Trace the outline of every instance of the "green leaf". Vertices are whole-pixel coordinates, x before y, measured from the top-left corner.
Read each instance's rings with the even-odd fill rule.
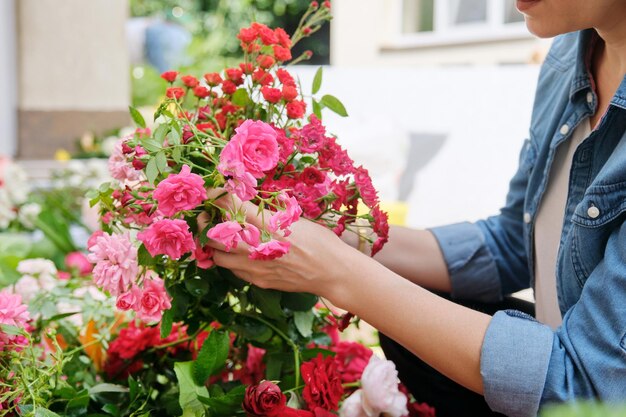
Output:
[[[321,99],[320,103],[335,113],[343,117],[347,117],[348,114],[344,106],[339,99],[331,95],[324,95]]]
[[[147,151],[152,153],[160,151],[163,147],[163,143],[158,143],[155,139],[151,138],[142,138],[140,141],[141,146],[143,146]]]
[[[322,76],[323,68],[319,67],[315,74],[313,81],[312,88],[312,94],[316,94],[319,90],[321,86],[322,82]]]
[[[313,112],[317,117],[320,120],[322,120],[322,107],[319,102],[314,99],[312,101],[312,106]]]
[[[310,310],[305,312],[299,311],[294,312],[294,320],[296,327],[298,331],[302,336],[306,338],[312,336],[312,329],[314,318],[314,313]]]
[[[156,154],[155,158],[156,162],[156,166],[157,168],[160,173],[164,173],[167,169],[168,165],[167,164],[167,159],[164,151],[160,151]]]
[[[110,392],[123,393],[130,392],[128,388],[121,385],[114,384],[108,383],[102,383],[91,387],[88,391],[89,395],[100,394],[98,393]]]
[[[138,261],[140,265],[145,266],[151,266],[156,265],[157,261],[157,259],[155,258],[149,253],[144,244],[141,244],[138,250]]]
[[[147,179],[150,184],[154,185],[154,183],[159,173],[157,166],[156,159],[151,157],[147,164],[145,170]]]
[[[248,92],[243,88],[239,88],[233,94],[231,99],[232,103],[238,106],[243,106],[241,107],[248,105],[251,101]]]
[[[179,145],[181,142],[181,134],[178,129],[172,129],[168,136],[168,141],[169,145]],[[174,125],[179,128],[178,124]]]
[[[102,407],[102,410],[111,415],[116,417],[120,415],[120,411],[119,407],[116,404],[110,403],[106,404]],[[89,415],[89,417],[94,417],[91,415]]]
[[[180,163],[181,161],[181,151],[180,147],[174,147],[172,153],[172,158],[176,163]]]
[[[170,334],[172,330],[173,321],[174,315],[174,311],[171,307],[170,309],[164,311],[161,321],[161,331],[160,329],[161,338],[163,339],[167,338]]]
[[[272,336],[273,332],[270,327],[256,320],[249,318],[245,317],[241,318],[241,317],[237,319],[237,324],[234,326],[236,331],[241,334],[246,338],[260,343],[264,343],[268,341]]]
[[[163,144],[166,136],[169,131],[169,126],[166,124],[160,124],[156,129],[154,133],[154,138],[157,143]]]
[[[146,128],[146,124],[144,119],[140,112],[138,110],[131,106],[129,106],[129,110],[132,118],[136,124],[142,128]]]
[[[193,362],[189,361],[187,362],[178,362],[174,364],[174,368],[179,385],[179,404],[183,411],[183,416],[203,417],[205,414],[205,406],[199,401],[198,397],[208,397],[208,389],[203,385],[196,384],[192,376],[192,372]]]
[[[267,289],[262,289],[258,287],[252,286],[250,290],[250,294],[253,302],[262,312],[266,316],[270,318],[277,319],[284,317],[284,313],[281,307],[280,300],[281,302],[281,292],[279,291]]]
[[[209,291],[209,284],[208,280],[203,279],[198,276],[190,277],[185,280],[185,286],[188,292],[194,296],[199,297],[206,295]]]
[[[197,384],[203,385],[210,376],[218,372],[224,367],[228,354],[230,343],[230,339],[228,333],[213,330],[204,342],[196,360],[193,363],[193,375]]]
[[[241,404],[244,399],[246,389],[246,385],[239,385],[232,389],[225,395],[210,398],[206,397],[199,397],[198,399],[204,404],[208,406],[212,416],[232,416],[236,414],[236,412],[241,410]]]
[[[49,410],[39,407],[35,409],[34,416],[37,417],[61,417],[60,415]]]
[[[318,296],[308,293],[283,293],[281,302],[284,307],[289,309],[293,311],[307,311],[314,307],[318,300]]]

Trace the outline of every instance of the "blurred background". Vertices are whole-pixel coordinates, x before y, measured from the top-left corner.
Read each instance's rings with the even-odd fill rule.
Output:
[[[342,99],[350,117],[325,116],[325,124],[349,150],[353,158],[368,168],[396,222],[421,227],[480,218],[496,212],[503,202],[509,179],[516,169],[519,148],[527,136],[537,72],[551,40],[538,40],[528,33],[513,0],[332,0],[333,22],[297,47],[314,52],[312,60],[293,68],[308,95],[314,73],[321,64],[324,68],[322,91]],[[33,180],[42,180],[70,158],[105,157],[117,135],[131,124],[127,106],[134,105],[150,116],[166,85],[158,74],[170,68],[198,76],[239,61],[237,31],[254,20],[292,32],[310,1],[301,0],[0,0],[0,153],[18,161]]]

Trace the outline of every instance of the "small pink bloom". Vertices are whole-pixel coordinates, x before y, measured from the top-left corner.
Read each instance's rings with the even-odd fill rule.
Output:
[[[363,408],[368,415],[377,415],[384,413],[391,417],[400,417],[408,414],[406,395],[399,391],[397,371],[393,362],[381,359],[373,355],[370,360],[362,375],[361,381],[362,385],[362,402]]]
[[[154,199],[158,202],[158,209],[166,216],[172,216],[180,211],[193,209],[203,202],[208,197],[204,185],[204,181],[201,176],[191,173],[191,169],[188,165],[184,165],[179,174],[170,174],[167,179],[160,182],[153,194]]]
[[[201,246],[198,240],[196,240],[196,247],[191,256],[190,260],[196,260],[196,265],[198,268],[205,269],[211,268],[214,264],[212,258],[214,253],[214,249],[207,245]]]
[[[276,166],[279,156],[277,137],[276,131],[267,123],[261,121],[245,120],[235,131],[236,133],[227,144],[220,155],[220,163],[217,168],[222,174],[236,177],[243,164],[245,171],[251,174],[256,178],[262,178],[264,172],[272,169]]]
[[[94,266],[88,260],[86,255],[81,252],[75,251],[77,252],[72,252],[66,255],[65,260],[65,264],[68,269],[76,269],[82,277],[83,276],[90,274]]]
[[[139,309],[140,302],[142,295],[142,290],[134,284],[130,290],[122,294],[117,297],[116,306],[119,310],[127,311],[131,309],[135,310]]]
[[[259,245],[260,241],[261,233],[257,227],[251,224],[245,224],[239,234],[242,240],[251,247],[255,247]]]
[[[0,324],[12,326],[22,329],[27,328],[27,324],[29,320],[29,314],[27,308],[27,306],[22,303],[22,297],[18,294],[12,294],[6,291],[0,291]],[[21,336],[16,336],[7,334],[0,330],[0,352],[8,345],[25,345],[27,341]]]
[[[225,221],[227,222],[220,223],[216,225],[207,232],[207,236],[211,239],[216,241],[224,245],[227,252],[236,247],[241,239],[239,232],[243,230],[242,226],[236,221]]]
[[[90,240],[88,260],[96,265],[93,271],[93,279],[96,284],[113,295],[117,295],[126,291],[136,279],[138,271],[137,249],[130,240],[128,233],[122,235],[102,233],[97,235],[95,232]]]
[[[137,238],[144,243],[145,247],[152,256],[163,254],[172,259],[178,259],[183,255],[195,249],[195,242],[187,224],[184,220],[176,219],[162,219],[155,222],[142,232],[138,233]]]
[[[270,218],[268,227],[271,232],[275,232],[279,230],[283,230],[286,237],[291,233],[288,229],[290,225],[298,220],[302,214],[302,211],[295,197],[289,197],[284,194],[280,194],[278,198],[281,201],[285,204],[285,210],[281,210],[277,212]]]
[[[239,177],[235,177],[228,179],[224,187],[227,192],[237,195],[242,201],[248,201],[252,199],[257,195],[257,191],[255,187],[257,186],[257,180],[249,173],[245,173]]]
[[[138,317],[145,322],[151,322],[160,321],[163,311],[171,308],[171,299],[165,289],[163,280],[157,276],[153,278],[144,280],[143,286],[143,290],[139,304]]]
[[[143,176],[141,171],[134,169],[131,163],[127,160],[127,156],[123,153],[122,146],[123,139],[118,141],[114,147],[113,151],[108,161],[108,166],[111,176],[123,183],[136,181],[140,180]]]
[[[286,241],[271,240],[271,241],[263,243],[256,247],[250,250],[249,258],[255,260],[270,260],[278,258],[282,256],[288,252],[290,247],[290,243]]]

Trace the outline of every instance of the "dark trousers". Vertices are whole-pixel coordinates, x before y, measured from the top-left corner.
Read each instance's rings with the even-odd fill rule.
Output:
[[[436,409],[436,417],[479,417],[502,416],[501,414],[491,411],[484,399],[484,397],[465,388],[446,377],[422,361],[403,347],[384,335],[380,333],[380,344],[387,358],[395,363],[398,370],[400,380],[420,403],[425,402]],[[534,304],[512,297],[507,297],[501,303],[491,304],[476,302],[464,302],[453,301],[468,307],[491,315],[500,310],[513,309],[522,311],[534,316]],[[443,298],[449,298],[443,294]]]

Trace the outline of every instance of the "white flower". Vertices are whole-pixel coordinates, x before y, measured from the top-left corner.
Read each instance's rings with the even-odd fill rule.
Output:
[[[37,279],[29,275],[25,275],[20,278],[14,285],[14,293],[21,295],[23,303],[28,303],[37,293],[41,288]]]
[[[340,412],[340,416],[345,417],[379,417],[383,412],[386,417],[399,417],[408,414],[407,403],[407,397],[399,391],[397,371],[393,362],[381,359],[373,355],[370,360],[363,373],[361,379],[362,389],[358,390],[350,397],[343,402]]]
[[[29,203],[24,205],[19,209],[18,218],[20,222],[24,226],[29,229],[34,229],[34,223],[37,217],[41,212],[41,206],[36,203]]]
[[[102,141],[102,150],[105,155],[111,155],[113,152],[115,145],[119,139],[115,136],[111,136],[106,138]]]
[[[6,189],[4,188],[0,188],[0,229],[4,229],[8,227],[11,222],[18,216],[15,211],[15,207]]]
[[[20,262],[17,267],[17,271],[23,274],[34,275],[56,275],[57,271],[55,264],[50,260],[42,258],[36,258],[32,259],[27,259]]]

